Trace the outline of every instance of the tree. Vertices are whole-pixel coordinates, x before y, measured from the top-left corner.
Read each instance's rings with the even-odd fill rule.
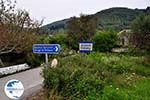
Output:
[[[147,50],[148,51],[150,51],[150,14],[145,14],[141,15],[135,19],[132,23],[131,28],[132,26],[133,35],[132,33],[131,41],[136,47]]]
[[[96,19],[93,19],[93,17],[89,15],[80,15],[80,18],[74,17],[71,18],[67,25],[67,31],[68,35],[69,45],[70,46],[74,49],[77,49],[78,47],[78,42],[83,41],[91,41],[91,40],[95,33],[96,29]]]
[[[34,44],[36,41],[36,33],[37,33],[40,26],[42,22],[40,23],[31,19],[29,13],[27,11],[23,10],[17,10],[15,9],[16,1],[8,0],[1,0],[0,3],[0,55],[2,55],[10,53],[22,53],[30,49],[31,49],[33,43]]]

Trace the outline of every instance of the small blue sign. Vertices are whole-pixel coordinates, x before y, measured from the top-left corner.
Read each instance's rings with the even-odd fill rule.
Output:
[[[60,51],[60,45],[58,44],[34,44],[33,47],[33,51],[34,53],[43,54],[58,54]]]
[[[93,50],[93,42],[80,42],[79,45],[79,51],[82,52],[92,52]]]

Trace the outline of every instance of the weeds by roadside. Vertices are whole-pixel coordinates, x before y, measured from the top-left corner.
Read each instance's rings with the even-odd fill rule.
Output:
[[[59,64],[56,69],[49,68],[48,70],[44,70],[43,73],[43,77],[45,78],[44,83],[45,88],[48,90],[48,95],[45,97],[50,98],[54,96],[59,100],[79,100],[83,99],[88,100],[95,100],[99,99],[104,100],[120,100],[123,98],[127,100],[131,99],[136,100],[144,98],[143,100],[147,99],[145,98],[150,98],[149,96],[150,94],[149,90],[150,88],[148,84],[150,83],[150,70],[147,64],[143,64],[145,63],[145,57],[143,56],[132,56],[123,54],[101,53],[92,53],[88,55],[86,54],[77,54],[74,56],[70,56],[63,58],[59,58]],[[142,93],[138,91],[146,92]]]

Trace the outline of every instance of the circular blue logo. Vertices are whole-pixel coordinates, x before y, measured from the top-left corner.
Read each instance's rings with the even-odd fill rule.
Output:
[[[22,96],[24,91],[24,87],[22,83],[21,82],[21,81],[14,79],[10,80],[5,84],[5,86],[4,90],[7,96],[11,99],[18,99]]]

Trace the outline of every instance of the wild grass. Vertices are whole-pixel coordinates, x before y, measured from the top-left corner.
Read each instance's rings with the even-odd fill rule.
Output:
[[[49,95],[48,97],[52,97],[54,96],[62,99],[59,100],[62,100],[95,100],[148,100],[149,97],[150,99],[150,85],[149,87],[150,79],[150,68],[149,63],[145,62],[145,57],[143,56],[133,56],[125,54],[102,53],[97,53],[95,52],[88,54],[76,54],[74,55],[61,58],[58,59],[59,63],[59,65],[54,69],[50,68],[47,70],[43,70],[43,77],[45,78],[44,83],[45,88],[49,91]],[[52,92],[53,90],[53,94],[50,94]]]

